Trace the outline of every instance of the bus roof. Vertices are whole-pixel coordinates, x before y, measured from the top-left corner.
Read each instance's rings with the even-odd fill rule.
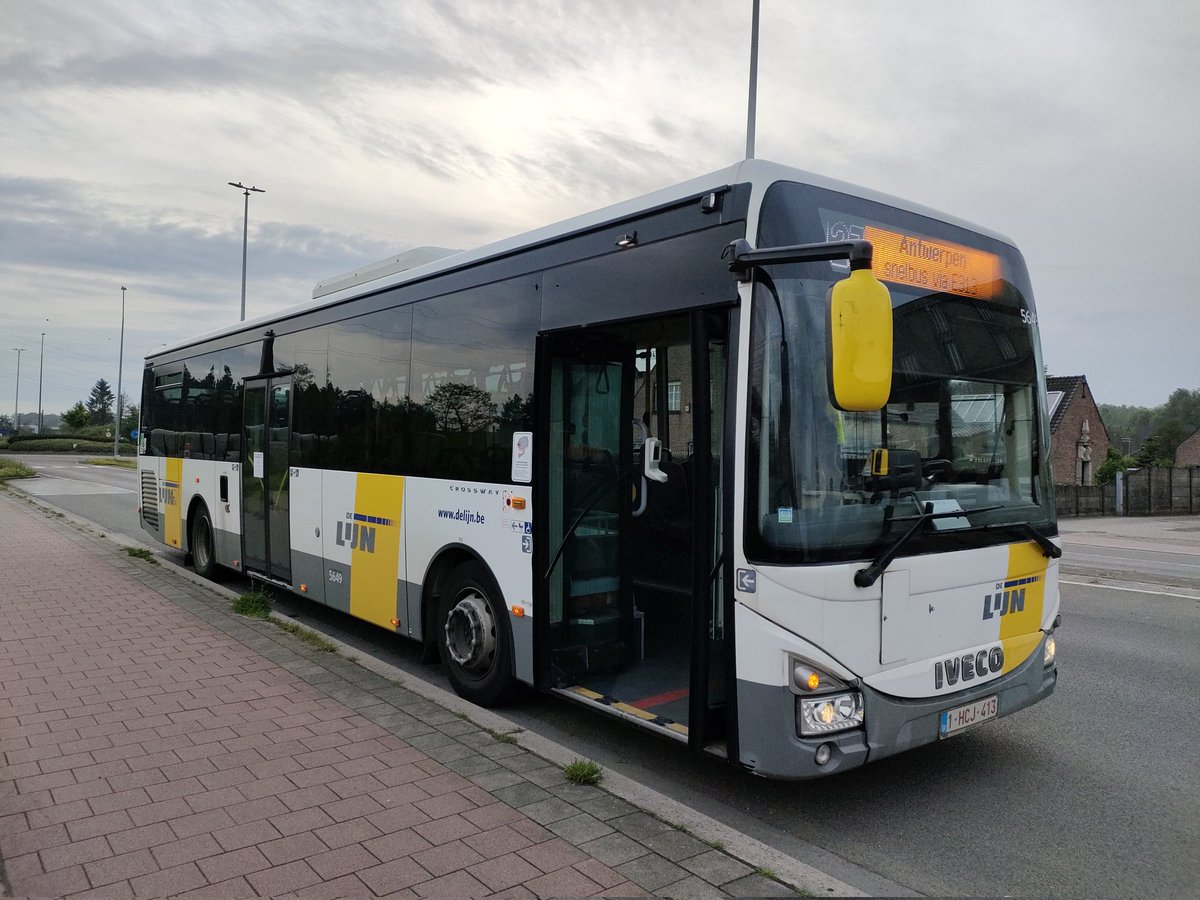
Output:
[[[794,181],[852,195],[952,224],[1012,245],[1012,240],[991,230],[902,199],[845,182],[760,159],[746,159],[721,170],[547,226],[466,251],[427,246],[414,248],[322,281],[315,286],[311,300],[283,310],[198,335],[147,354],[149,359],[240,332],[260,334],[263,327],[296,315],[472,265],[633,216],[645,210],[663,206],[736,184],[752,185],[752,211],[769,186],[778,181]]]

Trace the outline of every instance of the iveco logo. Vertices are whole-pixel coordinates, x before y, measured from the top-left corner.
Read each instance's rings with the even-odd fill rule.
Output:
[[[996,617],[1001,617],[1011,613],[1020,612],[1024,610],[1026,590],[1024,586],[1039,581],[1040,576],[1033,576],[997,584],[995,593],[984,596],[982,620],[986,620]]]
[[[1002,646],[998,645],[989,649],[935,662],[934,669],[935,689],[941,689],[944,685],[955,686],[960,680],[965,683],[988,674],[998,674],[1003,670],[1004,655]]]

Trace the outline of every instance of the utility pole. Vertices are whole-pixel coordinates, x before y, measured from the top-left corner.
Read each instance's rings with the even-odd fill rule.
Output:
[[[122,370],[123,366],[123,341],[126,286],[121,286],[122,297],[121,306],[121,323],[119,353],[117,392],[115,400],[115,410],[114,446],[113,453],[115,458],[119,458],[119,449],[121,413]]]
[[[248,232],[248,200],[250,192],[265,192],[265,189],[259,189],[255,186],[247,187],[240,183],[228,182],[229,185],[242,190],[245,198],[244,205],[243,256],[242,265],[241,300],[241,312],[240,321],[245,321],[246,299],[247,246]]]
[[[755,148],[756,106],[758,55],[759,15],[760,0],[753,0],[752,9],[752,28],[748,110],[746,144],[746,159],[754,159]]]

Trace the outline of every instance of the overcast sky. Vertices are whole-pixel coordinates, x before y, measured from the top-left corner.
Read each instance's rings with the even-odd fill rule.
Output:
[[[236,321],[240,302],[243,198],[229,180],[266,188],[250,198],[248,318],[306,301],[316,281],[413,246],[474,247],[724,167],[744,156],[751,0],[693,0],[651,3],[526,0],[256,2],[212,0],[0,0],[0,411],[11,415],[21,346],[20,410],[36,411],[41,333],[45,332],[43,409],[56,413],[85,398],[98,376],[116,383],[122,284],[127,288],[123,387],[137,401],[142,356],[162,345]],[[1177,388],[1200,389],[1200,296],[1190,276],[1200,247],[1200,3],[1036,0],[832,3],[762,0],[757,155],[914,200],[1008,234],[1024,252],[1033,280],[1046,362],[1051,375],[1085,374],[1101,403],[1159,405]]]

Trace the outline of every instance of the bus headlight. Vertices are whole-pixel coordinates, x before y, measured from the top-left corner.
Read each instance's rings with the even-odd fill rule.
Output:
[[[861,726],[864,720],[863,700],[860,692],[848,692],[800,699],[800,732],[802,736],[813,736],[831,733]]]
[[[1044,647],[1044,666],[1049,667],[1055,662],[1056,654],[1056,641],[1053,635],[1049,635],[1046,640]]]

